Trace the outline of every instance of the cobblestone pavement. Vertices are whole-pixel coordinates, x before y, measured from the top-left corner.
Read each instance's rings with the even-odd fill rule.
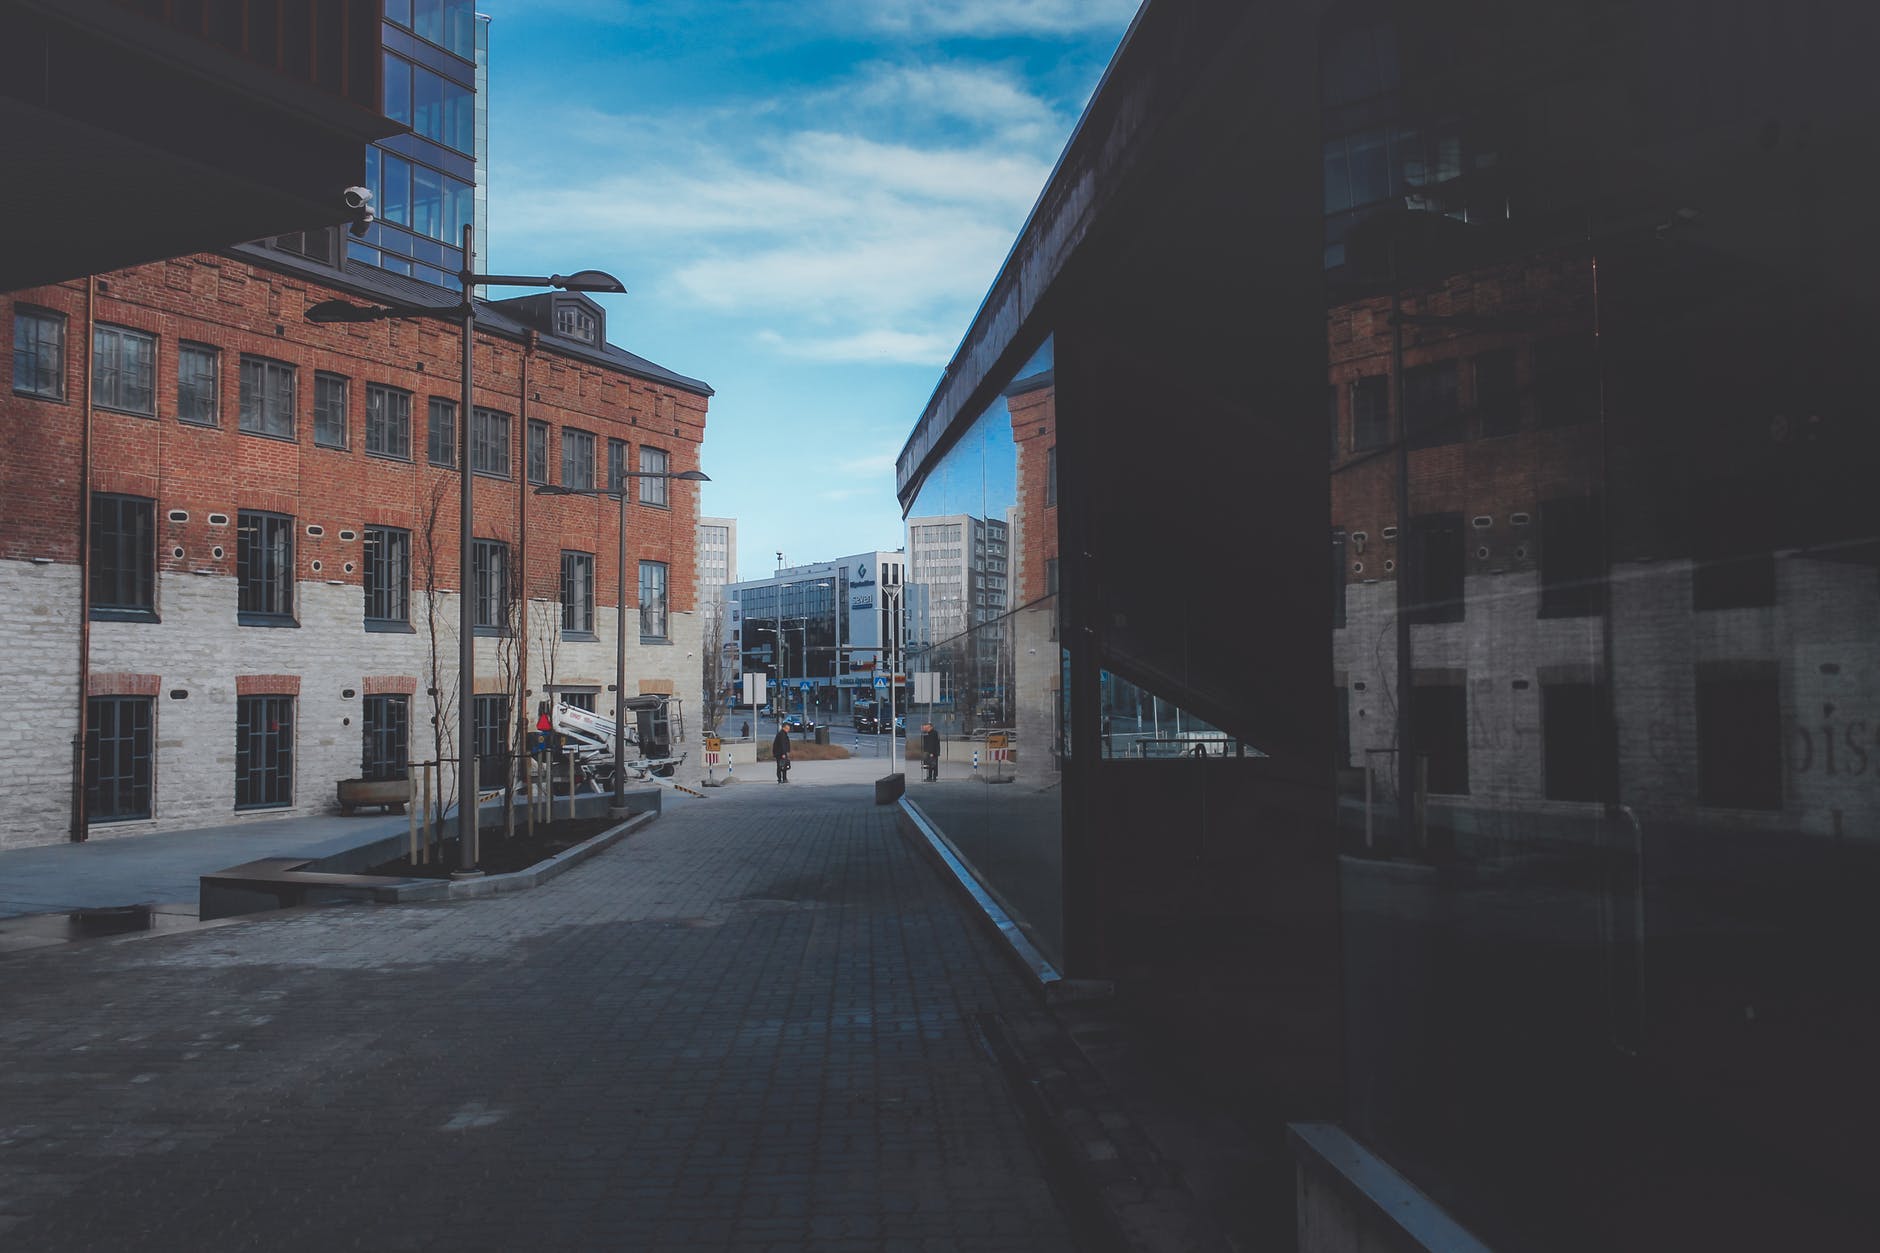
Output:
[[[0,1247],[7,1249],[579,1249],[1052,1250],[1072,1245],[998,1070],[976,1042],[975,1013],[1035,1023],[1037,1001],[862,787],[773,788],[730,789],[671,811],[647,831],[536,891],[457,903],[300,910],[212,930],[38,950],[0,960]]]

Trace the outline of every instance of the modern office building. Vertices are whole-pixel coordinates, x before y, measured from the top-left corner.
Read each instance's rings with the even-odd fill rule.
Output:
[[[377,0],[315,0],[294,6],[255,2],[155,5],[122,0],[9,0],[0,10],[0,159],[8,173],[7,246],[0,248],[0,291],[61,281],[243,240],[342,224],[352,218],[343,193],[362,182],[364,150],[399,129],[382,111],[380,6]]]
[[[793,709],[806,704],[810,712],[834,716],[852,711],[855,697],[870,695],[886,660],[900,653],[907,641],[906,561],[904,552],[872,551],[828,561],[779,568],[768,577],[730,584],[730,639],[738,673],[762,672],[773,687],[782,686]]]
[[[1880,543],[1865,504],[1880,455],[1860,350],[1880,327],[1880,254],[1872,235],[1876,30],[1860,9],[1745,2],[1698,12],[1672,0],[1530,6],[1152,0],[1143,8],[901,456],[898,479],[909,532],[960,514],[1008,526],[1015,590],[1004,621],[970,628],[1013,681],[1018,786],[911,797],[1065,976],[1113,980],[1124,1016],[1246,1134],[1243,1238],[1269,1247],[1614,1250],[1868,1247],[1880,1234],[1863,1190],[1877,1160],[1865,1126],[1863,1039],[1880,1019],[1864,988],[1880,859],[1873,693],[1880,690]]]
[[[738,582],[737,545],[737,520],[732,518],[699,517],[697,538],[699,599],[702,605],[709,601],[723,602],[727,599],[726,586]]]

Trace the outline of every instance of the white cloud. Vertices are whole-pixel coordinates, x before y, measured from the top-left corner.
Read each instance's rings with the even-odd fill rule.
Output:
[[[757,339],[778,354],[811,361],[939,365],[946,361],[1043,185],[1074,115],[1027,90],[1007,66],[954,58],[926,64],[872,62],[836,86],[805,95],[733,100],[652,115],[589,109],[560,112],[555,136],[534,136],[495,172],[494,185],[506,191],[494,214],[498,254],[528,264],[539,249],[555,264],[576,239],[580,255],[617,258],[632,289],[780,328]]]
[[[769,329],[758,332],[757,340],[783,355],[801,359],[843,364],[907,364],[940,367],[948,360],[956,344],[956,338],[942,332],[915,332],[884,328],[873,328],[849,334],[820,338],[787,337]],[[895,458],[893,453],[881,458],[886,469],[892,469]]]
[[[1138,0],[863,0],[859,7],[866,21],[879,29],[900,33],[979,37],[1015,34],[1065,34],[1127,26],[1139,7]]]

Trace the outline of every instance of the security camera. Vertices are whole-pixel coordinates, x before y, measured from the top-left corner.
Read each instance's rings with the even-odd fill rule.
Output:
[[[376,219],[372,204],[373,196],[371,190],[363,186],[349,186],[341,194],[341,203],[353,216],[349,229],[354,236],[364,236],[367,227]]]

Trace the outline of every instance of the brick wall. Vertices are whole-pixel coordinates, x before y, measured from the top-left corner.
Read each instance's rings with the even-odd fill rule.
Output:
[[[283,675],[299,681],[295,813],[331,808],[334,780],[356,776],[360,761],[360,701],[342,691],[413,689],[413,758],[428,756],[428,648],[423,543],[433,500],[441,668],[454,674],[458,591],[457,472],[427,462],[428,397],[458,398],[461,335],[448,324],[417,320],[316,327],[301,316],[308,304],[345,295],[244,259],[198,254],[101,277],[94,318],[156,335],[155,416],[94,411],[91,487],[156,500],[158,622],[94,622],[93,672],[156,676],[157,813],[151,820],[94,825],[96,837],[233,820],[234,696],[256,676]],[[477,404],[511,414],[510,478],[475,477],[477,536],[507,541],[528,600],[528,641],[479,641],[478,671],[490,677],[526,666],[527,690],[537,692],[552,661],[612,679],[619,507],[610,500],[537,497],[525,482],[527,419],[551,424],[550,482],[561,481],[561,428],[571,426],[595,435],[595,484],[606,484],[608,439],[626,440],[634,467],[642,445],[665,450],[674,473],[698,467],[708,398],[536,346],[480,334],[475,352]],[[0,568],[6,599],[0,622],[32,654],[30,703],[41,715],[32,737],[0,739],[9,795],[29,785],[34,797],[0,821],[0,845],[64,839],[77,711],[79,486],[88,359],[85,284],[75,283],[0,296],[0,375],[13,379],[13,309],[24,304],[66,316],[64,400],[0,393]],[[640,504],[637,483],[627,513],[628,691],[645,679],[671,685],[697,720],[696,484],[669,482],[669,508]],[[237,514],[247,508],[293,516],[297,627],[270,629],[236,624]],[[412,634],[364,631],[362,529],[373,524],[412,530]],[[297,367],[293,440],[239,432],[240,358],[245,352]],[[218,425],[199,427],[177,420],[178,345],[185,340],[219,350]],[[560,643],[558,601],[562,550],[595,555],[596,641]],[[409,461],[365,453],[365,384],[383,384],[412,393]],[[347,447],[316,446],[313,435],[314,374],[321,370],[348,378]],[[641,644],[637,627],[639,561],[668,564],[669,642]]]

